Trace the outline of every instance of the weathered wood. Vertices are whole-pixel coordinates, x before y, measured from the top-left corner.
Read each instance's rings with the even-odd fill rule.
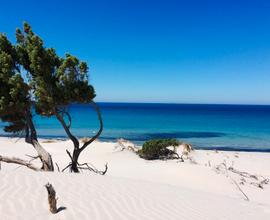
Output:
[[[246,172],[239,171],[233,168],[234,167],[229,167],[228,170],[234,173],[238,174],[243,177],[250,178],[254,178],[252,179],[258,180],[258,177],[255,175],[250,174]]]
[[[17,164],[28,167],[29,168],[36,171],[40,171],[42,170],[38,168],[34,166],[34,165],[27,161],[23,160],[19,158],[13,157],[12,158],[6,157],[0,155],[0,162],[3,161],[1,162],[12,163]]]
[[[39,144],[37,137],[37,133],[32,119],[32,115],[30,111],[27,111],[25,116],[27,121],[26,134],[25,141],[33,146],[37,152],[38,156],[40,159],[42,163],[42,167],[41,169],[45,171],[54,171],[54,166],[53,164],[51,155]]]
[[[40,145],[38,141],[34,140],[33,139],[32,143],[37,152],[40,159],[41,159],[42,165],[42,170],[47,171],[54,171],[54,167],[52,159],[50,154]]]
[[[54,214],[57,213],[58,209],[57,211],[57,201],[55,197],[56,195],[56,193],[53,187],[50,183],[47,183],[45,186],[47,190],[48,194],[48,198],[49,208],[50,212]]]

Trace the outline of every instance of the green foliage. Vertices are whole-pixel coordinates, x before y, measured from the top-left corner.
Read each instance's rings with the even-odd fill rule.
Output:
[[[4,129],[7,132],[11,132],[15,133],[24,130],[26,125],[24,114],[26,109],[30,109],[30,102],[28,94],[29,88],[27,84],[23,80],[19,72],[18,67],[19,66],[16,54],[16,50],[8,40],[5,35],[0,35],[0,89],[0,116],[1,120],[8,123]]]
[[[88,80],[88,67],[86,63],[81,61],[77,58],[67,53],[64,58],[58,56],[53,48],[45,48],[42,39],[38,36],[34,34],[31,28],[28,24],[24,24],[24,30],[17,29],[16,35],[18,44],[17,47],[17,51],[20,56],[20,61],[24,68],[29,72],[30,78],[29,80],[32,87],[35,98],[35,106],[38,113],[44,115],[49,116],[54,115],[56,111],[72,103],[88,103],[92,101],[95,96],[95,92],[93,86],[89,85]]]
[[[155,139],[147,141],[143,144],[141,151],[140,149],[138,152],[139,156],[143,158],[148,160],[161,159],[170,159],[177,155],[173,150],[168,149],[169,146],[177,147],[180,144],[178,140],[174,139]]]
[[[17,44],[13,45],[4,34],[0,34],[0,41],[0,116],[1,120],[10,123],[5,130],[9,132],[15,132],[25,130],[25,112],[29,111],[34,106],[38,114],[49,116],[53,115],[72,103],[88,103],[92,101],[95,96],[95,92],[93,86],[89,85],[88,80],[88,67],[86,63],[81,61],[74,56],[67,54],[63,58],[58,56],[53,48],[46,48],[42,39],[33,32],[29,24],[24,23],[23,30],[17,28],[16,33]]]

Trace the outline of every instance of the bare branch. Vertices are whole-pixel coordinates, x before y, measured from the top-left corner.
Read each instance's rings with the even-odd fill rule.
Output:
[[[82,164],[78,164],[78,168],[82,170],[88,170],[96,173],[101,175],[105,175],[108,169],[108,165],[106,162],[105,166],[105,170],[104,171],[100,171],[95,168],[96,167],[91,167],[88,163],[84,163]],[[87,167],[82,167],[85,166]]]
[[[99,130],[98,131],[89,141],[85,142],[81,148],[80,147],[80,152],[82,151],[90,144],[99,137],[103,130],[103,123],[102,118],[99,107],[98,106],[93,100],[91,103],[97,113],[100,126]]]
[[[265,179],[265,177],[263,180],[257,183],[256,182],[252,182],[249,184],[257,186],[259,188],[263,189],[265,184],[266,186],[269,182],[269,179]]]
[[[70,152],[67,150],[66,151],[72,162],[74,162],[73,157],[72,157]]]
[[[68,123],[67,126],[69,130],[70,128],[72,123],[72,119],[71,116],[68,111],[64,110],[58,110],[58,112],[62,113],[62,116],[64,120],[64,115],[66,115],[68,119]]]
[[[60,169],[57,163],[55,163],[55,164],[57,168],[58,172],[60,172]]]
[[[249,198],[248,197],[241,188],[235,180],[229,175],[228,170],[231,171],[231,169],[228,169],[226,163],[226,161],[223,162],[225,163],[221,163],[218,167],[217,165],[216,170],[221,170],[219,169],[223,166],[224,167],[226,172],[226,176],[230,178],[232,182],[236,185],[238,189],[244,196],[247,201],[249,201]],[[231,168],[230,166],[229,168]]]
[[[66,116],[68,117],[69,123],[68,125],[67,125],[70,130],[70,128],[72,123],[72,119],[69,113],[70,112],[65,111]]]
[[[236,181],[232,178],[229,178],[232,180],[239,190],[244,196],[247,201],[249,201],[249,198],[248,197],[241,188]]]
[[[64,129],[66,133],[73,143],[75,148],[78,149],[79,149],[79,142],[77,138],[71,133],[69,128],[65,121],[64,120],[62,116],[63,115],[60,115],[58,110],[56,110],[55,114],[57,118],[61,124]]]
[[[29,162],[31,162],[41,157],[39,156],[35,156],[27,155],[27,154],[25,155],[33,159],[29,160]]]
[[[42,170],[38,168],[31,164],[30,162],[23,160],[22,159],[13,157],[14,158],[4,157],[0,155],[0,161],[8,163],[12,163],[17,164],[28,167],[29,168],[35,171],[40,171]]]
[[[239,171],[233,168],[234,167],[229,167],[228,170],[234,173],[238,174],[243,177],[254,178],[252,179],[258,180],[258,177],[255,175],[250,174],[246,172]]]
[[[71,163],[69,164],[63,169],[62,170],[63,173],[67,168],[71,167],[72,164]]]

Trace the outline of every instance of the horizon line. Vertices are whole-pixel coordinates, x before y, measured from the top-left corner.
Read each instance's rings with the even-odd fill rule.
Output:
[[[141,102],[133,101],[135,102],[121,101],[96,101],[96,103],[107,103],[124,104],[171,104],[188,105],[234,105],[251,106],[270,106],[270,104],[261,104],[239,103],[195,103],[197,102],[192,103],[174,102]]]

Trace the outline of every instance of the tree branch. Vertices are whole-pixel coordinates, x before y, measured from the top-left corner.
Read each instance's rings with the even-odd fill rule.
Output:
[[[71,116],[68,111],[64,110],[59,110],[57,111],[62,113],[62,115],[66,115],[68,119],[68,121],[67,128],[70,129],[71,128],[72,120]],[[64,121],[64,116],[62,116],[63,118]]]
[[[90,144],[99,137],[103,130],[103,123],[102,118],[99,107],[98,106],[93,100],[91,103],[97,113],[100,126],[99,130],[89,141],[85,142],[81,148],[80,147],[80,151],[82,151]]]
[[[66,133],[73,143],[75,148],[78,149],[79,147],[79,143],[78,139],[74,136],[72,134],[70,131],[69,127],[68,126],[61,115],[59,114],[59,110],[56,110],[55,114],[59,122],[60,122]]]
[[[69,123],[67,126],[70,130],[71,127],[72,121],[72,119],[70,115],[69,112],[65,111],[64,114],[68,117]]]

